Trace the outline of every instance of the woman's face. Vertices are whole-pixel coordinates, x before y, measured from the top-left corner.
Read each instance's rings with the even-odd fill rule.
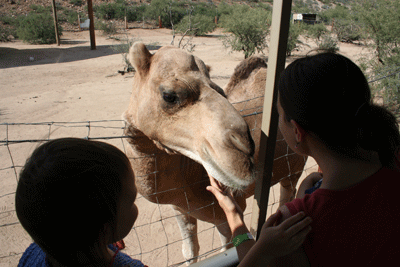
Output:
[[[137,190],[135,184],[134,175],[133,171],[130,167],[127,179],[123,179],[122,183],[122,187],[120,199],[119,206],[117,213],[117,231],[115,239],[113,242],[119,241],[128,235],[134,224],[138,216],[138,209],[134,202],[136,198],[137,194]]]

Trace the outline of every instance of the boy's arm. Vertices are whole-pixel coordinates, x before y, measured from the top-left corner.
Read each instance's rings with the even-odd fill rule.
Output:
[[[297,193],[296,198],[302,198],[306,195],[305,191],[308,189],[312,188],[315,184],[316,183],[323,178],[323,177],[322,173],[316,172],[314,172],[307,176],[300,185]]]
[[[283,221],[280,220],[282,216],[280,211],[270,216],[263,226],[258,240],[251,248],[237,267],[250,266],[268,266],[274,258],[280,257],[297,250],[304,241],[311,228],[308,226],[311,222],[311,218],[306,218],[304,213],[301,212]],[[240,246],[236,248],[239,249]]]

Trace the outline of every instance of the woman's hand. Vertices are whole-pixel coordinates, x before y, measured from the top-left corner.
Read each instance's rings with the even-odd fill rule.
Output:
[[[243,211],[233,197],[232,193],[228,190],[223,190],[224,186],[217,181],[213,177],[209,176],[211,185],[206,188],[209,191],[215,196],[220,206],[223,210],[227,218],[227,220],[233,236],[249,232],[243,220]]]
[[[209,191],[214,194],[219,204],[224,211],[227,216],[232,215],[239,215],[242,219],[243,217],[243,212],[233,197],[232,193],[229,191],[223,189],[224,186],[214,178],[211,176],[209,176],[210,182],[211,185],[206,188]]]

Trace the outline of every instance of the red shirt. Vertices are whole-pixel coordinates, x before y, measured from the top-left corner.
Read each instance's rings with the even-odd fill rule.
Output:
[[[303,245],[311,266],[325,266],[398,266],[400,251],[400,198],[400,171],[383,168],[381,170],[353,187],[342,191],[336,191],[324,189],[319,189],[310,195],[306,195],[303,199],[298,199],[286,204],[292,216],[301,210],[313,219],[312,230]]]

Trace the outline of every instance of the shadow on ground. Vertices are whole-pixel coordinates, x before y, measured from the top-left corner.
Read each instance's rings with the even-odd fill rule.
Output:
[[[11,68],[25,66],[60,63],[91,59],[110,55],[123,53],[124,51],[128,52],[128,48],[126,44],[106,45],[97,45],[95,50],[91,50],[89,42],[85,41],[63,40],[62,39],[61,44],[76,45],[80,46],[64,48],[62,46],[58,47],[46,48],[18,49],[6,47],[0,47],[0,68]],[[159,47],[152,46],[148,48],[152,50],[157,50]],[[81,46],[86,43],[88,45]]]

